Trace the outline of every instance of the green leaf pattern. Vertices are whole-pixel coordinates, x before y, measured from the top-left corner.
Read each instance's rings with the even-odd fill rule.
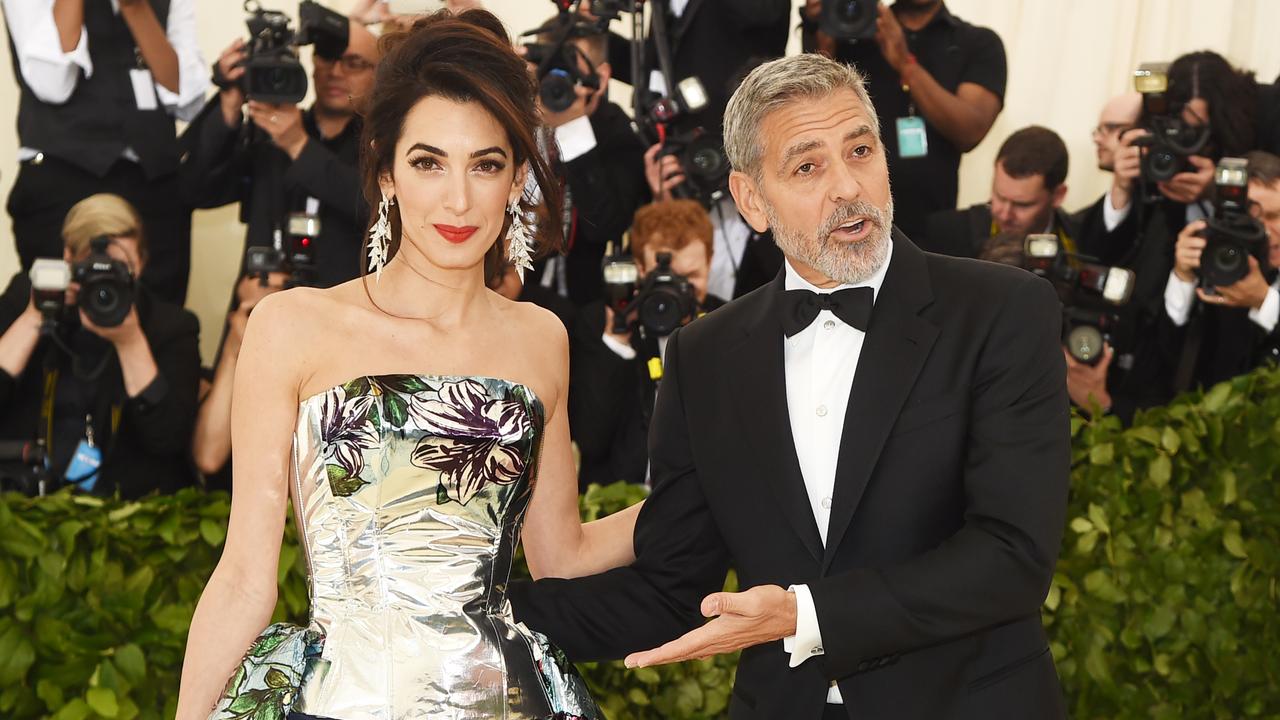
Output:
[[[229,680],[209,720],[285,720],[297,696],[309,663],[322,653],[324,637],[315,630],[284,623],[277,623],[270,626],[252,643],[243,660]]]

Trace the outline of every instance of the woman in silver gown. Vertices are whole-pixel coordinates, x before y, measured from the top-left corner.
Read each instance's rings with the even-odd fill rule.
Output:
[[[301,288],[271,295],[255,308],[240,355],[233,402],[234,494],[225,551],[198,604],[189,634],[177,719],[318,717],[339,720],[440,720],[596,718],[599,712],[565,658],[545,639],[512,621],[504,588],[518,541],[534,576],[574,577],[632,562],[631,536],[638,507],[587,525],[580,524],[567,418],[567,338],[557,317],[530,304],[510,302],[485,287],[486,276],[506,263],[525,264],[530,198],[523,191],[530,171],[543,191],[545,237],[560,237],[558,186],[536,149],[536,86],[496,18],[482,11],[422,18],[409,31],[384,38],[384,57],[364,116],[365,196],[378,211],[369,242],[371,276],[326,290]],[[307,627],[268,625],[276,600],[279,551],[289,496],[310,570],[311,621]]]

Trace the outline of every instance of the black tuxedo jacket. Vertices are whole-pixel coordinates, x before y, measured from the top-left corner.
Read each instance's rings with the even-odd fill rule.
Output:
[[[728,566],[736,567],[741,586],[809,584],[826,653],[791,669],[780,640],[743,651],[729,713],[734,720],[822,717],[829,682],[838,682],[851,718],[1064,718],[1063,702],[1039,612],[1053,573],[1065,518],[1070,462],[1068,407],[1057,295],[1046,281],[1017,268],[923,253],[897,232],[894,253],[872,315],[844,422],[827,543],[820,542],[794,449],[784,388],[783,337],[775,311],[782,278],[680,330],[670,341],[649,442],[654,489],[636,524],[634,565],[587,578],[510,585],[516,618],[545,633],[574,659],[613,658],[661,644],[700,624],[699,602],[721,587]]]
[[[945,210],[932,213],[925,219],[923,237],[917,239],[920,248],[929,252],[960,257],[974,258],[979,257],[987,240],[992,237],[992,216],[990,203],[979,203],[964,209]],[[1078,225],[1073,217],[1058,209],[1053,214],[1052,231],[1061,235],[1073,244],[1078,244]]]

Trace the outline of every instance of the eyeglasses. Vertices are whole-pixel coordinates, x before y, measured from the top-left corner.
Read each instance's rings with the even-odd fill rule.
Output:
[[[1127,123],[1102,123],[1091,130],[1093,137],[1106,136],[1116,134],[1130,127]]]
[[[346,54],[336,60],[327,58],[323,58],[318,55],[315,58],[316,62],[328,63],[334,65],[340,65],[345,72],[354,74],[371,70],[376,67],[376,63],[372,63],[360,56],[355,54]]]

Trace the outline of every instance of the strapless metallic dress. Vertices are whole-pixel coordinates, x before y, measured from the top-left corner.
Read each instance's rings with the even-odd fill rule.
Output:
[[[322,651],[309,658],[292,710],[309,715],[340,720],[521,720],[602,717],[574,668],[545,638],[512,621],[505,589],[538,461],[545,418],[542,404],[528,387],[498,378],[383,375],[358,378],[302,401],[294,441],[292,493],[310,574],[311,630],[323,637]]]

